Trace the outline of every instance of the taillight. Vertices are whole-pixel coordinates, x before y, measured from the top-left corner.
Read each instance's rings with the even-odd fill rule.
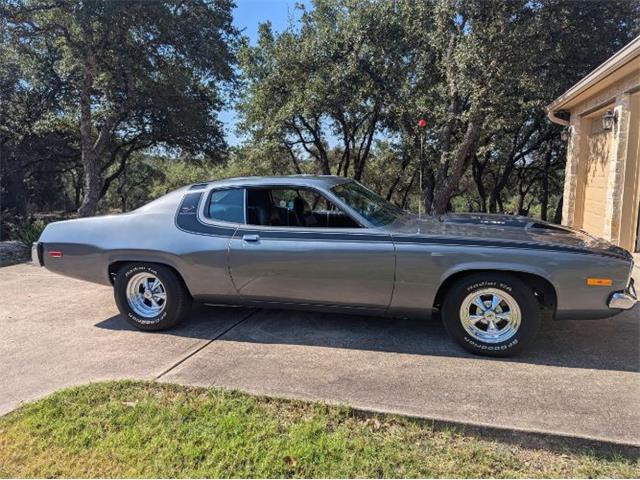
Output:
[[[54,258],[58,258],[63,257],[63,253],[60,251],[49,251],[48,254],[48,256]]]

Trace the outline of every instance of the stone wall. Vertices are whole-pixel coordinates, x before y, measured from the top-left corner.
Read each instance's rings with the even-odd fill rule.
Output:
[[[20,242],[14,241],[4,241],[0,243],[0,267],[2,267],[25,262],[30,260],[30,249]]]

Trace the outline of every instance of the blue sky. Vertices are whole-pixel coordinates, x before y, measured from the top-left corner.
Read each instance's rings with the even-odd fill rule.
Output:
[[[285,29],[289,23],[289,19],[296,16],[296,4],[303,4],[307,8],[311,8],[311,0],[236,0],[236,7],[234,10],[234,25],[242,31],[243,35],[248,36],[252,44],[256,43],[258,28],[259,24],[270,20],[275,31],[281,31]],[[236,145],[239,141],[235,134],[236,115],[233,110],[222,111],[219,118],[224,123],[227,142],[231,145]]]

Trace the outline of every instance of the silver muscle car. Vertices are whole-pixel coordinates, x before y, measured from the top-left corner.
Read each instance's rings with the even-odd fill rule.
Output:
[[[166,195],[130,213],[49,223],[32,250],[34,263],[61,274],[114,287],[116,302],[126,321],[143,330],[167,329],[188,316],[192,302],[338,311],[395,317],[428,317],[438,311],[450,336],[466,349],[476,353],[500,356],[514,353],[532,341],[544,316],[559,319],[605,318],[635,306],[636,297],[631,278],[633,259],[627,251],[583,232],[523,217],[477,214],[452,214],[437,218],[419,218],[396,207],[355,181],[335,176],[303,176],[238,178],[190,185]]]

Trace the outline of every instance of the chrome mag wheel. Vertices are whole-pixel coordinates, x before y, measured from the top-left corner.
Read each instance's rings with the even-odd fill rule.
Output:
[[[166,293],[165,288],[159,278],[152,274],[147,272],[134,274],[129,280],[126,289],[126,298],[131,309],[138,315],[145,318],[151,318],[157,316],[164,310],[166,303]]]
[[[515,299],[505,291],[493,288],[486,288],[469,294],[464,299],[460,308],[460,320],[466,332],[476,340],[486,343],[500,343],[511,339],[517,332],[521,324],[521,310]]]

